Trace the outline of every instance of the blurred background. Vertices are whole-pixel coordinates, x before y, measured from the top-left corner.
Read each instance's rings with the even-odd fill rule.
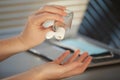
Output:
[[[90,0],[0,0],[0,35],[6,34],[10,33],[14,31],[14,32],[18,32],[24,28],[22,27],[24,27],[28,17],[30,15],[35,11],[37,10],[42,6],[47,4],[54,5],[52,4],[66,6],[67,8],[68,9],[74,12],[74,16],[73,20],[72,29],[71,28],[72,34],[70,35],[72,35],[76,34],[76,30],[77,30],[79,25],[81,22],[84,15],[85,10],[86,12],[87,5],[89,1]]]
[[[74,16],[72,24],[72,29],[67,34],[67,36],[73,36],[79,33],[90,38],[94,40],[96,40],[107,45],[107,47],[111,48],[117,52],[117,56],[115,53],[115,57],[103,59],[95,60],[92,61],[93,65],[106,65],[116,63],[120,63],[120,16],[120,0],[0,0],[0,39],[7,38],[15,35],[21,32],[24,28],[27,21],[28,17],[29,16],[41,7],[41,6],[49,4],[50,5],[60,5],[65,6],[70,10],[74,12]],[[0,63],[0,78],[5,77],[25,71],[28,69],[40,64],[44,63],[45,61],[40,58],[40,56],[34,56],[28,52],[23,52],[20,54],[15,55],[8,59]],[[95,80],[105,80],[107,79],[112,80],[116,80],[120,79],[119,72],[120,74],[120,64],[116,65],[117,66],[112,65],[100,68],[95,68],[89,71],[82,75],[79,75],[76,77],[67,80],[90,80],[88,79]],[[51,56],[47,53],[51,53],[52,54],[54,52],[51,50],[57,50],[56,48],[51,49],[51,45],[46,44],[49,48],[44,51],[49,51],[45,53],[48,57]],[[41,46],[41,49],[45,47],[46,49],[46,46]],[[51,57],[56,57],[56,55],[52,55],[53,56]]]

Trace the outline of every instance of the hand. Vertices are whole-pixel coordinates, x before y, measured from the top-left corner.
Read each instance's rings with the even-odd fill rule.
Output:
[[[64,54],[63,54],[55,60],[51,62],[49,62],[43,65],[35,67],[36,68],[32,68],[32,69],[17,75],[13,76],[3,79],[4,80],[56,80],[65,78],[80,74],[84,72],[88,66],[92,59],[92,57],[87,54],[89,53],[85,52],[79,57],[80,56],[78,56],[80,52],[78,49],[77,51],[75,51],[73,55],[68,59],[66,60],[68,61],[64,61],[65,58],[69,56],[68,55],[71,53],[69,51],[65,51]]]
[[[23,31],[19,38],[24,45],[25,46],[27,46],[27,50],[28,49],[37,45],[41,43],[45,40],[45,36],[47,32],[51,30],[51,28],[47,29],[44,29],[42,25],[46,20],[55,20],[60,22],[64,22],[63,20],[63,16],[67,15],[66,14],[66,12],[64,12],[65,8],[66,7],[54,5],[49,6],[51,5],[47,6],[49,5],[45,6],[38,10],[35,14],[32,15],[28,18],[28,22],[27,22],[25,30]]]
[[[39,77],[36,79],[41,80],[52,80],[66,78],[71,76],[76,75],[83,73],[88,66],[91,61],[92,57],[88,56],[88,54],[89,53],[85,52],[79,57],[78,56],[80,52],[78,49],[66,62],[63,62],[64,60],[70,53],[71,52],[67,51],[58,58],[52,62],[47,63],[41,66],[39,66],[33,69],[33,73],[35,70],[37,74],[35,74]]]

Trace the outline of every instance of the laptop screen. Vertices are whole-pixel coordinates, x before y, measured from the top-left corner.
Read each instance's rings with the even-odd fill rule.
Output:
[[[83,21],[80,26],[78,33],[85,36],[98,41],[108,45],[109,47],[120,50],[120,7],[119,3],[120,5],[120,0],[90,0],[89,5],[88,3],[88,7],[84,16]]]

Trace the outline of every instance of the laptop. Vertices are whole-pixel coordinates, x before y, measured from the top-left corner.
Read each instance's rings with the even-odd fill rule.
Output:
[[[119,13],[120,15],[119,7],[120,7],[118,3],[120,3],[120,1],[119,0],[113,1],[115,0],[107,0],[90,0],[88,7],[86,11],[82,22],[80,26],[79,27],[78,34],[73,36],[74,37],[68,37],[66,38],[62,41],[54,41],[56,40],[47,41],[44,43],[29,50],[31,52],[37,55],[40,55],[50,61],[55,59],[59,56],[66,50],[70,50],[72,56],[72,54],[76,49],[80,49],[82,51],[80,52],[88,51],[89,53],[93,58],[93,59],[89,67],[93,67],[107,65],[113,64],[120,63],[120,24],[120,20]]]

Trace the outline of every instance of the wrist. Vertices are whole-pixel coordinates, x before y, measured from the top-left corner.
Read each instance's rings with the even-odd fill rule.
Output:
[[[26,50],[31,48],[37,45],[38,44],[40,43],[36,43],[36,39],[35,39],[32,37],[28,35],[25,35],[25,33],[23,33],[18,36],[19,40],[23,46],[24,46]]]
[[[17,38],[19,42],[19,43],[23,49],[22,48],[23,51],[29,49],[30,47],[27,43],[22,36],[23,35],[19,35],[18,37],[17,35]]]
[[[42,72],[42,70],[41,70],[37,67],[32,69],[31,68],[30,73],[32,73],[34,76],[34,80],[47,80]]]

